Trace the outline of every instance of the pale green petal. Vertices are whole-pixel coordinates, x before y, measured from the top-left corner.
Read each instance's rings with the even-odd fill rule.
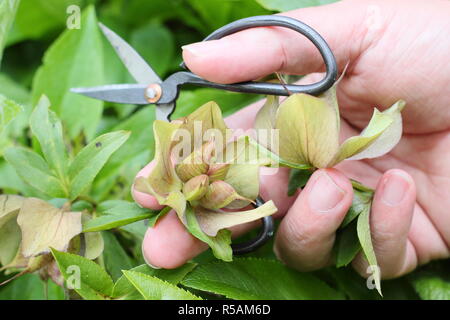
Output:
[[[336,115],[335,120],[335,126],[337,127],[337,131],[339,134],[340,130],[340,118],[339,107],[337,97],[337,87],[339,83],[343,78],[346,71],[347,65],[339,78],[330,89],[329,89],[319,96],[319,98],[324,99],[327,103],[328,105],[332,107]]]
[[[208,175],[203,174],[193,178],[186,182],[183,186],[183,193],[187,201],[196,201],[200,199],[207,193],[210,181]]]
[[[16,257],[20,247],[21,239],[21,233],[20,228],[17,223],[17,217],[20,210],[16,210],[11,212],[6,217],[0,218],[3,221],[0,224],[0,265],[8,265]]]
[[[84,256],[88,259],[90,260],[94,260],[99,257],[102,253],[104,249],[104,242],[102,236],[100,232],[87,232],[89,233],[85,233],[85,235],[86,247]]]
[[[254,126],[255,129],[271,129],[275,127],[275,118],[279,103],[279,98],[276,96],[268,96],[265,103],[258,112],[255,119]]]
[[[170,193],[163,203],[163,205],[166,205],[174,209],[176,212],[181,221],[185,224],[186,223],[185,219],[186,201],[186,200],[182,192],[175,191],[175,192]]]
[[[21,248],[19,243],[19,246],[15,256],[14,256],[13,260],[9,262],[10,263],[4,265],[0,268],[0,272],[1,272],[5,270],[12,269],[27,268],[29,263],[30,258],[26,258],[23,256]],[[5,271],[6,276],[7,275],[14,272],[15,271]]]
[[[230,166],[229,170],[226,177],[224,181],[231,185],[236,191],[239,195],[243,197],[248,199],[255,200],[259,193],[259,165],[253,165],[243,164],[241,165],[234,165]],[[226,207],[232,209],[239,209],[244,207],[250,204],[250,201],[246,200],[241,200],[239,199],[234,201]]]
[[[289,162],[300,164],[309,164],[319,168],[327,166],[331,161],[335,155],[339,147],[339,127],[338,123],[339,119],[337,108],[332,99],[322,97],[320,98],[304,94],[294,94],[281,103],[277,113],[276,128],[279,129],[279,153],[280,157]]]
[[[173,145],[177,142],[172,139],[174,135],[181,125],[180,123],[170,123],[156,120],[154,123],[155,149],[155,158],[156,164],[148,178],[140,177],[135,180],[134,188],[138,191],[143,192],[151,195],[155,197],[160,205],[165,205],[169,206],[175,210],[183,222],[186,200],[181,192],[182,186],[182,182],[177,175],[173,164],[171,160],[171,152]]]
[[[138,177],[135,181],[134,185],[134,189],[137,191],[149,194],[155,197],[159,204],[164,206],[168,206],[175,210],[178,216],[183,223],[185,223],[184,218],[185,211],[186,205],[186,200],[182,192],[177,190],[173,191],[168,194],[164,196],[153,190],[148,179],[142,177]]]
[[[211,164],[208,169],[207,173],[209,177],[209,180],[212,182],[219,180],[224,180],[228,172],[231,165],[226,163],[221,163],[223,164]]]
[[[401,109],[405,106],[403,101],[399,101],[386,111],[380,113],[376,108],[368,125],[359,136],[352,137],[346,140],[341,146],[335,158],[328,166],[333,166],[346,159],[357,160],[365,158],[371,158],[378,157],[390,151],[399,141],[401,137],[402,129]]]
[[[0,195],[0,227],[10,219],[11,215],[17,214],[25,200],[23,197],[14,195]]]
[[[242,136],[237,139],[227,144],[223,151],[217,154],[215,158],[215,163],[227,163],[232,165],[239,164],[252,164],[261,166],[272,165],[277,163],[271,158],[267,149],[261,148],[258,147],[258,143],[254,141],[254,140],[247,136]]]
[[[388,109],[381,113],[390,117],[391,117],[392,121],[391,125],[383,131],[381,135],[366,149],[350,158],[352,160],[358,160],[366,158],[372,158],[379,157],[387,153],[393,149],[397,145],[401,138],[402,134],[402,119],[401,112],[405,106],[405,101],[399,100],[392,106]]]
[[[267,96],[266,102],[258,112],[255,119],[254,126],[256,130],[257,138],[258,143],[271,150],[274,150],[271,146],[271,141],[275,141],[274,132],[276,115],[279,103],[279,98],[276,96]]]
[[[234,188],[231,185],[224,181],[218,180],[220,181],[215,181],[210,184],[206,193],[204,197],[200,199],[199,204],[204,207],[211,210],[216,210],[221,209],[227,207],[232,203],[237,200],[244,200],[250,203],[250,199],[247,199],[238,194]]]
[[[225,177],[224,181],[230,184],[236,191],[239,195],[247,199],[255,200],[259,193],[259,167],[261,166],[278,165],[277,161],[271,158],[266,149],[259,148],[257,143],[247,136],[243,136],[228,144],[224,151],[225,155],[219,155],[217,160],[223,161],[230,164],[227,174]],[[247,206],[251,202],[243,199],[237,199],[227,206],[227,208],[238,209]]]
[[[205,104],[186,117],[175,121],[176,122],[182,122],[182,125],[180,129],[187,130],[191,139],[189,142],[191,152],[195,149],[199,148],[205,143],[209,141],[214,137],[217,144],[221,143],[222,148],[228,140],[227,133],[230,133],[223,119],[220,107],[214,102],[212,101]]]
[[[184,183],[191,179],[197,176],[208,173],[209,166],[208,163],[203,160],[203,151],[205,148],[205,144],[201,147],[190,154],[190,155],[183,159],[183,161],[175,166],[175,169],[178,176]]]
[[[227,261],[232,261],[231,235],[231,231],[225,229],[218,232],[213,236],[207,235],[202,229],[199,223],[197,216],[192,207],[188,205],[186,209],[186,226],[189,232],[194,236],[200,240],[206,243],[210,246],[215,257],[222,260]]]
[[[277,212],[277,209],[272,200],[257,208],[246,211],[229,212],[219,211],[213,211],[199,207],[198,208],[194,208],[196,217],[199,224],[204,233],[210,236],[216,236],[219,230],[232,227],[238,225],[257,220],[264,217],[269,216]]]
[[[180,126],[180,124],[174,124],[162,121],[156,120],[153,125],[155,140],[155,160],[156,164],[154,168],[147,179],[151,187],[151,191],[155,192],[154,196],[158,195],[165,198],[171,192],[181,190],[182,184],[175,171],[175,169],[171,160],[171,150],[174,142],[172,139],[173,135]]]
[[[100,232],[86,232],[84,234],[85,248],[84,257],[90,260],[93,260],[99,257],[103,253],[104,247],[104,243],[103,238]],[[82,216],[82,224],[84,225],[88,221],[92,219],[91,215],[83,211]]]

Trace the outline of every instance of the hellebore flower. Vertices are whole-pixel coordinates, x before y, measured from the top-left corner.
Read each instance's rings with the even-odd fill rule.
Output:
[[[402,130],[402,124],[401,111],[406,103],[400,100],[383,112],[375,109],[372,117],[369,123],[359,136],[352,137],[339,144],[340,118],[335,85],[325,93],[318,97],[305,94],[293,94],[279,105],[277,97],[269,96],[266,103],[259,112],[256,118],[255,125],[256,129],[278,129],[278,150],[274,150],[285,162],[295,165],[304,165],[316,168],[325,168],[332,167],[345,159],[356,160],[379,157],[390,151],[400,141]]]
[[[274,213],[278,211],[271,200],[258,208],[248,210],[244,209],[256,199],[259,193],[259,167],[273,163],[268,157],[259,157],[256,146],[246,135],[233,140],[229,138],[232,134],[225,124],[219,107],[213,101],[204,105],[187,117],[171,122],[155,121],[153,127],[156,144],[155,167],[147,178],[138,178],[135,183],[136,190],[149,194],[155,197],[160,204],[173,208],[181,221],[194,236],[208,244],[216,257],[228,261],[232,259],[230,231],[225,228],[256,220]],[[232,210],[240,209],[245,210],[232,212]]]

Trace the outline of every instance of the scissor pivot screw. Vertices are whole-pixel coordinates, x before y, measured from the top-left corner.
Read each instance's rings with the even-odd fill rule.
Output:
[[[161,86],[158,84],[150,84],[145,91],[145,95],[146,99],[149,103],[156,103],[161,98],[162,92]]]

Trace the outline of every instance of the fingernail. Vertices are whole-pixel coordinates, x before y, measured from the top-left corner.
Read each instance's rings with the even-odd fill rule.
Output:
[[[385,180],[383,185],[382,198],[383,202],[391,206],[396,206],[402,201],[406,194],[410,186],[409,179],[399,172],[396,172],[389,175]]]
[[[217,45],[218,41],[212,40],[210,41],[204,42],[200,42],[187,45],[180,47],[183,49],[182,50],[190,52],[192,55],[199,56],[205,55],[209,53],[218,47]]]
[[[181,47],[182,49],[182,50],[190,52],[192,55],[199,56],[203,54],[205,50],[204,49],[204,44],[202,43],[194,43],[192,44],[186,45]]]
[[[336,184],[330,175],[328,175],[325,171],[321,171],[309,192],[309,201],[310,207],[314,210],[321,212],[327,212],[331,210],[336,207],[345,196],[345,191]]]

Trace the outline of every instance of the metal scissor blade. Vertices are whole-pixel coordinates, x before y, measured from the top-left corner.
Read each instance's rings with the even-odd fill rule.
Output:
[[[148,64],[128,43],[115,33],[104,25],[99,22],[99,25],[105,35],[128,70],[133,77],[138,83],[142,84],[161,83],[162,81],[159,77]]]
[[[145,92],[148,86],[141,84],[120,84],[116,85],[110,85],[94,87],[86,88],[72,88],[71,92],[82,94],[89,97],[101,100],[106,101],[125,104],[135,104],[146,105],[150,104],[145,97]]]
[[[156,110],[156,119],[159,120],[166,121],[170,121],[170,117],[174,111],[175,107],[175,105],[174,103],[170,103],[168,104],[163,104],[157,105]]]

